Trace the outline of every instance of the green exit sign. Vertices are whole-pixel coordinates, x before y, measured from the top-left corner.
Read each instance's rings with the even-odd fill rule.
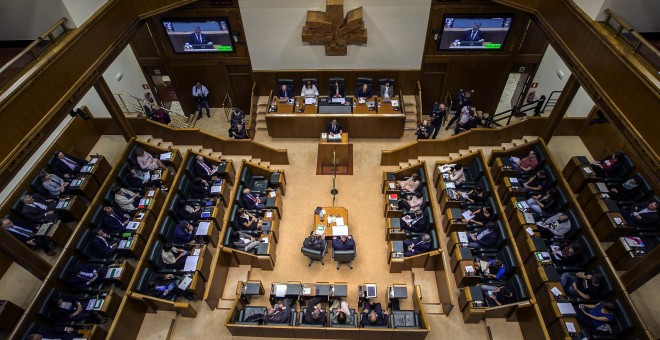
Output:
[[[485,50],[486,49],[497,49],[501,48],[501,44],[497,43],[488,43],[484,45]]]
[[[233,50],[231,46],[217,45],[216,48],[218,51],[225,52],[231,52]]]

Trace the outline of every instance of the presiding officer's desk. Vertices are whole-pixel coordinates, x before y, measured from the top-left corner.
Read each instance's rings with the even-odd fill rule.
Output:
[[[278,102],[275,110],[270,109],[266,117],[269,136],[279,138],[317,138],[319,131],[325,131],[327,124],[333,119],[337,119],[343,125],[343,130],[349,132],[353,138],[381,138],[402,137],[405,123],[405,114],[401,111],[396,110],[392,107],[391,102],[385,102],[379,98],[373,97],[366,102],[374,102],[373,110],[369,110],[366,103],[358,104],[357,99],[349,97],[344,98],[346,103],[332,103],[330,97],[318,97],[315,105],[304,105],[304,98],[296,97],[292,103],[286,102]],[[399,101],[399,110],[403,104]],[[381,102],[380,109],[376,103]]]

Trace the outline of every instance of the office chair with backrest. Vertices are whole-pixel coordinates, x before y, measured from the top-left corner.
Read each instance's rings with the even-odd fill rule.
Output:
[[[265,194],[268,187],[269,181],[263,176],[254,176],[250,168],[244,165],[240,178],[240,183],[245,187],[249,188],[255,194],[261,195]]]
[[[164,274],[175,274],[182,273],[185,271],[174,269],[169,269],[165,268],[165,265],[162,258],[161,254],[164,244],[161,240],[155,240],[152,247],[149,251],[148,256],[148,261],[150,265],[156,269],[159,273]]]
[[[391,86],[394,87],[395,83],[395,79],[391,78],[380,78],[378,81],[379,86],[384,86],[386,82],[388,82],[389,81]]]
[[[600,284],[601,286],[600,295],[598,298],[587,300],[580,297],[577,298],[571,297],[572,301],[576,303],[596,303],[605,299],[612,295],[614,291],[614,287],[611,279],[606,270],[600,265],[599,265],[591,269],[579,270],[588,273],[598,273],[602,275],[602,280]],[[578,271],[573,272],[569,272],[574,275]]]
[[[338,263],[336,267],[337,271],[339,269],[342,264],[348,265],[347,266],[351,269],[353,269],[351,263],[355,258],[357,254],[356,252],[356,248],[355,248],[351,250],[335,250],[333,247],[332,256],[333,260],[337,261]]]
[[[356,88],[360,87],[364,84],[367,84],[370,89],[373,89],[373,78],[365,77],[358,77],[356,80]]]
[[[323,259],[327,251],[327,244],[326,247],[325,246],[323,250],[318,250],[310,248],[308,248],[303,245],[301,248],[301,253],[308,257],[310,260],[308,266],[311,266],[314,261],[319,261],[323,266],[324,264]]]
[[[330,323],[330,327],[345,328],[357,328],[358,326],[358,316],[355,309],[349,308],[350,312],[353,317],[353,321],[352,323],[348,323],[342,324],[336,321],[335,319],[334,322],[330,317],[331,322]],[[335,313],[337,309],[332,309],[331,313]]]
[[[571,209],[568,209],[563,213],[567,215],[571,225],[570,230],[562,237],[553,236],[552,240],[556,242],[563,242],[572,239],[582,228],[581,220],[575,212]]]
[[[143,194],[144,192],[144,188],[138,187],[134,187],[129,185],[128,181],[126,181],[126,177],[128,176],[129,172],[129,168],[130,164],[127,162],[123,162],[120,166],[120,168],[116,175],[116,178],[119,183],[121,183],[121,186],[131,191],[136,192]]]
[[[614,319],[609,323],[611,330],[611,334],[597,332],[586,330],[589,339],[609,339],[613,340],[626,338],[625,333],[635,327],[633,320],[626,307],[618,298],[615,298],[611,301],[617,309],[614,312]]]
[[[60,297],[63,297],[79,299],[85,299],[90,297],[85,294],[66,294],[62,293],[59,289],[55,288],[51,288],[46,295],[40,302],[38,306],[36,311],[36,315],[44,319],[51,321],[53,326],[65,326],[69,327],[73,326],[78,323],[85,323],[86,320],[72,321],[62,321],[56,320],[53,314],[53,300]]]
[[[501,220],[494,221],[496,226],[494,231],[497,235],[497,240],[495,244],[490,247],[485,247],[474,249],[477,254],[485,254],[496,253],[506,244],[507,236],[504,226]],[[470,229],[470,232],[479,233],[484,230],[483,226],[478,228],[474,228]]]
[[[497,253],[494,258],[502,261],[506,269],[505,274],[501,278],[501,280],[497,280],[493,278],[491,278],[484,280],[485,284],[499,286],[503,285],[505,280],[511,276],[514,272],[518,270],[518,264],[514,255],[512,249],[509,245],[504,245]],[[493,254],[483,253],[484,257],[491,259]],[[492,272],[491,272],[491,274],[497,274]],[[489,260],[485,261],[488,262]]]
[[[597,255],[596,250],[586,235],[581,235],[576,239],[581,248],[580,254],[575,264],[571,265],[554,265],[558,273],[569,272],[576,272],[583,271],[596,259]]]
[[[68,286],[72,290],[78,292],[82,292],[92,294],[96,294],[103,289],[104,285],[103,278],[98,278],[94,284],[84,287],[78,288],[74,288],[69,286],[69,279],[71,275],[71,271],[82,262],[77,257],[73,256],[69,256],[64,265],[61,269],[57,274],[57,278],[63,285]],[[102,267],[106,267],[105,265],[101,265]]]
[[[86,262],[90,263],[105,264],[110,264],[114,261],[121,257],[117,252],[111,256],[107,258],[103,258],[97,257],[92,248],[92,243],[91,241],[94,236],[92,229],[86,228],[82,233],[79,238],[75,241],[74,250],[79,254],[84,257]]]
[[[301,83],[301,93],[302,91],[302,90],[305,86],[307,82],[307,81],[311,81],[312,85],[316,86],[317,90],[318,90],[318,83],[317,78],[302,78]],[[296,94],[299,95],[300,93]]]
[[[39,174],[34,177],[30,183],[30,187],[36,192],[47,198],[57,200],[59,197],[59,195],[51,195],[50,192],[43,187],[43,182],[41,177]]]
[[[332,97],[336,94],[331,92],[331,90],[335,83],[335,82],[339,82],[339,84],[344,86],[344,94],[345,96],[346,89],[345,82],[345,78],[341,77],[332,77],[334,78],[329,78],[328,83],[328,93],[330,97]]]

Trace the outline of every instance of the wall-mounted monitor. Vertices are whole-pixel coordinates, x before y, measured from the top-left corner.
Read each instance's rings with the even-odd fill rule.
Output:
[[[500,50],[502,49],[512,23],[513,15],[481,15],[445,15],[444,17],[442,30],[434,30],[436,45],[438,51],[467,50]]]
[[[167,18],[161,21],[175,53],[231,53],[235,51],[233,43],[232,36],[227,18],[181,19]]]

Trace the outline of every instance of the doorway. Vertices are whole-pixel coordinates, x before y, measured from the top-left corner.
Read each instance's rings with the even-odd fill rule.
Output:
[[[510,73],[503,91],[497,108],[496,113],[500,113],[502,112],[524,104],[524,99],[523,97],[525,93],[529,78],[529,73]]]

